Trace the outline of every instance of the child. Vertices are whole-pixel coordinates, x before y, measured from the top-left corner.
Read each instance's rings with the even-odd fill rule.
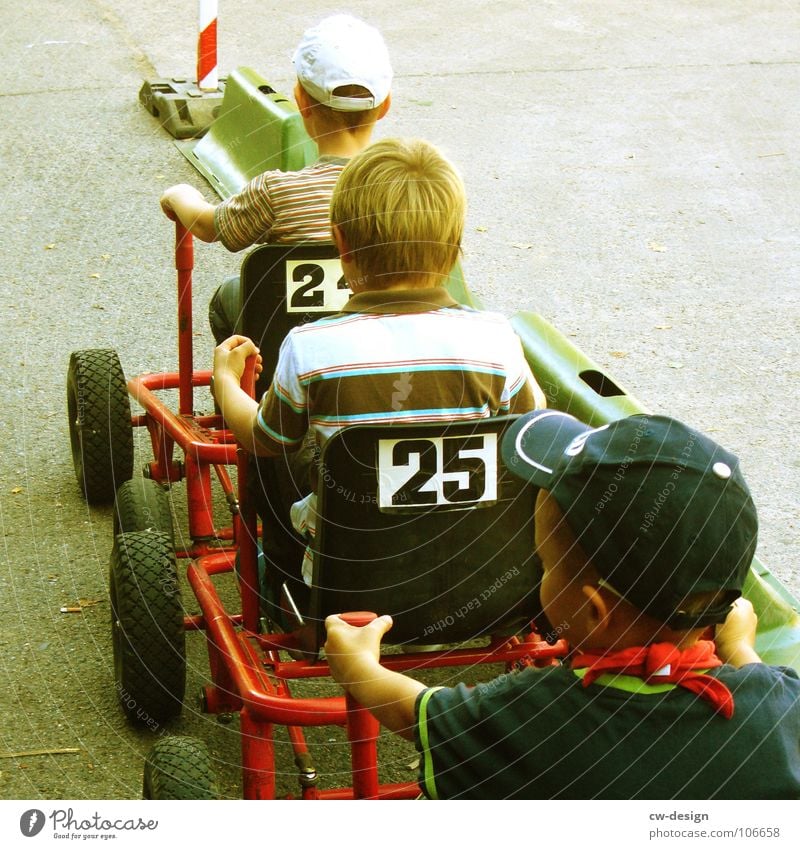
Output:
[[[239,388],[245,359],[257,351],[252,340],[235,335],[216,348],[214,362],[214,394],[228,425],[245,449],[272,457],[298,450],[309,426],[321,446],[334,431],[351,423],[416,422],[482,418],[512,412],[525,412],[545,405],[545,398],[531,375],[519,340],[505,317],[459,306],[443,287],[460,249],[466,204],[463,185],[453,166],[431,145],[421,140],[389,140],[377,142],[352,159],[340,176],[331,201],[332,234],[340,252],[344,276],[354,294],[341,314],[292,329],[283,344],[272,385],[258,404]],[[313,536],[315,524],[315,496],[312,492],[292,509],[295,528]],[[311,564],[308,558],[302,567],[306,584],[311,582]]]
[[[592,430],[563,413],[544,411],[520,417],[503,442],[504,462],[513,473],[541,488],[535,514],[537,547],[544,569],[540,599],[549,621],[571,641],[572,653],[565,665],[505,675],[488,684],[432,689],[378,664],[380,638],[391,626],[390,617],[381,617],[362,629],[349,627],[338,617],[329,617],[326,651],[333,676],[389,728],[415,741],[421,754],[420,783],[429,798],[800,798],[800,681],[794,670],[763,665],[754,648],[756,619],[750,604],[739,597],[756,546],[757,516],[736,458],[705,436],[668,417],[638,415]],[[702,637],[716,624],[716,643]]]
[[[333,15],[305,33],[293,57],[297,78],[294,94],[307,133],[317,144],[320,155],[317,162],[297,172],[267,171],[254,179],[240,192],[215,206],[205,200],[199,191],[186,183],[172,186],[161,195],[161,208],[171,220],[177,219],[196,236],[206,242],[221,241],[229,251],[239,251],[256,243],[331,242],[329,204],[335,182],[348,159],[369,144],[375,123],[389,111],[392,70],[385,44],[378,30],[348,15]],[[209,307],[209,319],[217,344],[234,333],[241,307],[238,276],[226,280],[213,297]]]

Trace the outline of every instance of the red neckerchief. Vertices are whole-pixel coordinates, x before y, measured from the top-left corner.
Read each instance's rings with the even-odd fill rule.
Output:
[[[631,647],[616,651],[604,652],[585,652],[578,655],[571,662],[572,669],[588,668],[583,680],[583,686],[587,687],[603,674],[622,674],[638,677],[651,684],[669,683],[683,687],[709,702],[717,712],[729,720],[734,712],[733,696],[728,687],[717,678],[697,672],[696,670],[707,670],[722,665],[723,661],[716,655],[714,641],[701,640],[683,651],[670,643],[659,643],[641,647]]]

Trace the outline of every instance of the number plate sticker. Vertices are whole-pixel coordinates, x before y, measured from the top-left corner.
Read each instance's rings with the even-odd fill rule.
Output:
[[[287,313],[339,312],[347,302],[351,293],[343,276],[339,259],[326,259],[311,262],[307,261],[291,260],[286,261],[286,301]]]
[[[497,433],[486,433],[466,436],[379,440],[378,455],[378,507],[383,510],[440,506],[464,507],[472,505],[487,506],[497,500],[498,460]]]

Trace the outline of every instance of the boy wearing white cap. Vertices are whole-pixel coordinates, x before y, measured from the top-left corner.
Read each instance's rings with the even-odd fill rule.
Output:
[[[167,189],[161,197],[161,208],[170,219],[179,221],[204,242],[221,241],[229,251],[239,251],[257,243],[332,242],[329,217],[330,199],[338,176],[349,159],[369,144],[375,123],[388,112],[393,72],[384,40],[377,30],[359,19],[342,14],[331,16],[305,32],[293,58],[298,81],[293,92],[307,133],[317,144],[320,156],[317,162],[297,172],[268,171],[255,178],[239,192],[216,206],[206,201],[198,189],[183,183]],[[226,280],[213,296],[209,309],[209,319],[217,344],[234,333],[240,309],[239,276]]]
[[[636,415],[593,429],[558,411],[539,411],[521,416],[505,436],[501,454],[509,471],[540,488],[535,515],[536,543],[544,568],[540,591],[542,607],[551,625],[570,641],[573,650],[564,665],[523,670],[474,687],[431,688],[379,665],[379,643],[392,621],[384,615],[360,630],[329,616],[326,654],[334,677],[387,727],[415,741],[421,755],[420,784],[428,798],[524,798],[617,799],[800,798],[800,681],[795,670],[765,665],[754,649],[756,616],[740,593],[756,548],[757,515],[736,457],[700,433],[668,417]],[[707,629],[716,626],[715,640],[708,639]]]

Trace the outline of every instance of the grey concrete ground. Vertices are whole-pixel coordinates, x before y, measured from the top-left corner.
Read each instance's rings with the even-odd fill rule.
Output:
[[[799,596],[797,545],[800,468],[797,446],[800,267],[797,160],[800,135],[800,6],[779,0],[638,2],[493,2],[394,3],[379,0],[348,4],[383,30],[397,71],[393,108],[379,134],[422,135],[444,146],[463,169],[471,202],[463,261],[469,284],[487,303],[510,313],[523,307],[541,312],[647,405],[705,429],[740,455],[762,516],[760,557]],[[68,0],[22,4],[1,0],[4,79],[0,102],[0,153],[5,181],[0,191],[5,232],[0,298],[5,390],[1,409],[0,500],[3,538],[0,553],[0,737],[4,753],[77,747],[77,754],[0,758],[0,798],[136,798],[140,792],[141,760],[156,735],[128,728],[114,702],[106,576],[111,537],[110,512],[86,508],[74,481],[68,444],[64,383],[69,352],[78,348],[115,347],[128,374],[174,367],[172,228],[158,212],[157,195],[172,181],[202,183],[135,98],[142,79],[192,71],[196,2]],[[289,55],[303,28],[332,8],[324,3],[267,4],[253,0],[221,0],[221,69],[249,63],[287,93],[291,86]],[[225,728],[189,710],[171,731],[204,735],[219,761],[223,793],[239,794],[235,726]],[[210,359],[211,340],[204,321],[205,305],[217,281],[237,264],[219,245],[197,250],[196,312],[198,360]],[[408,777],[413,752],[392,748],[392,768]],[[195,688],[206,674],[201,648],[193,648],[190,677]],[[79,599],[99,602],[74,615],[58,611]]]

